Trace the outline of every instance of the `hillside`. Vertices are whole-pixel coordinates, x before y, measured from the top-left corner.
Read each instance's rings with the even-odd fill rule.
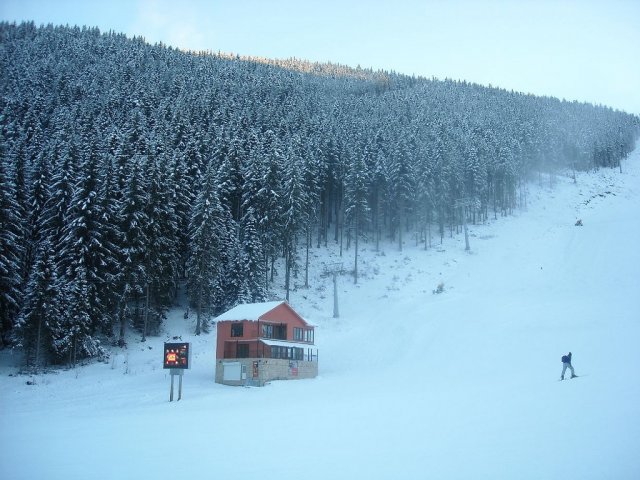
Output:
[[[105,357],[105,346],[125,345],[132,329],[143,338],[157,336],[183,291],[197,317],[194,332],[206,331],[210,317],[239,303],[269,300],[281,294],[289,298],[302,285],[314,290],[325,285],[311,274],[320,267],[308,252],[329,256],[336,242],[340,243],[345,271],[357,282],[372,274],[359,259],[362,245],[394,243],[401,250],[417,244],[430,251],[465,224],[485,224],[527,205],[527,181],[544,178],[552,185],[558,172],[617,168],[630,152],[640,131],[639,118],[610,108],[521,94],[460,82],[443,81],[295,61],[272,62],[184,52],[92,28],[0,24],[0,300],[1,345],[23,350],[25,369],[33,371]]]
[[[0,423],[5,441],[0,476],[16,480],[38,478],[59,479],[172,478],[174,468],[189,479],[230,478],[388,479],[400,477],[458,479],[636,479],[640,474],[637,447],[640,443],[640,383],[634,373],[640,365],[639,251],[640,151],[636,150],[618,171],[606,170],[577,176],[559,175],[553,189],[545,183],[528,186],[528,209],[514,211],[514,216],[471,227],[471,252],[465,253],[462,235],[446,238],[441,247],[428,250],[409,245],[400,253],[394,243],[386,243],[378,254],[370,241],[362,248],[363,277],[358,286],[347,276],[340,278],[341,317],[333,320],[330,282],[321,276],[323,263],[337,261],[338,247],[314,250],[313,288],[294,291],[290,303],[319,327],[316,342],[320,347],[320,377],[312,380],[273,383],[263,388],[226,387],[213,383],[215,334],[193,336],[194,319],[184,322],[183,307],[172,310],[160,336],[141,343],[132,333],[126,350],[113,349],[110,361],[38,376],[15,375],[18,367],[9,350],[0,351]],[[161,369],[161,342],[176,335],[192,342],[196,350],[193,369],[185,373],[184,397],[180,402],[168,403],[169,376]],[[560,356],[572,350],[578,379],[559,382]],[[445,286],[442,294],[431,293],[441,281]]]

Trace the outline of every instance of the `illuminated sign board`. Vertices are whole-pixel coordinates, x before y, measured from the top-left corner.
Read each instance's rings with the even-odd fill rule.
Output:
[[[163,368],[168,369],[190,369],[190,343],[165,343],[164,345]]]

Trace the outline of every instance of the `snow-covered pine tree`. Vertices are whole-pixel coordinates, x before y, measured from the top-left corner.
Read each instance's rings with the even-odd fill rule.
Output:
[[[35,160],[30,177],[30,184],[28,218],[27,224],[26,263],[29,270],[33,264],[39,242],[42,240],[45,220],[45,209],[50,195],[51,169],[51,159],[57,159],[58,155],[57,151],[58,147],[57,142],[51,142],[50,147],[40,153]]]
[[[435,126],[436,137],[433,143],[430,156],[433,166],[432,170],[434,180],[433,184],[434,192],[433,191],[434,206],[437,219],[441,244],[443,241],[447,207],[452,204],[449,182],[449,178],[445,175],[447,168],[449,153],[448,155],[446,139],[443,138],[441,128]]]
[[[282,197],[282,184],[284,168],[284,154],[280,142],[270,129],[264,136],[259,153],[251,164],[255,166],[247,177],[247,192],[246,199],[243,204],[243,208],[253,207],[257,223],[257,231],[263,248],[264,256],[265,290],[268,289],[269,281],[273,282],[275,271],[274,265],[275,259],[282,250],[281,234],[283,223],[280,213],[280,204]],[[251,179],[256,179],[253,183]]]
[[[287,160],[285,164],[285,178],[283,184],[283,195],[280,203],[282,223],[282,241],[285,264],[285,282],[286,298],[288,302],[291,288],[291,278],[293,270],[297,268],[297,238],[305,222],[306,206],[308,201],[303,180],[303,172],[302,161],[296,148],[294,148],[295,142],[291,141],[287,153]]]
[[[221,139],[221,143],[218,148],[215,154],[216,161],[219,165],[217,172],[220,199],[222,203],[228,206],[234,220],[238,221],[242,215],[242,192],[244,181],[242,176],[243,166],[246,161],[247,155],[242,140],[237,137],[238,131],[234,129],[232,133],[225,132]]]
[[[241,303],[248,303],[261,302],[265,300],[267,295],[267,291],[265,283],[265,275],[264,250],[258,232],[258,223],[254,214],[253,207],[249,207],[244,214],[240,229],[241,234],[240,241],[241,250],[240,265],[240,272],[242,272],[242,280],[238,302]]]
[[[393,214],[392,221],[395,224],[398,235],[398,248],[402,252],[403,236],[403,230],[406,226],[407,212],[411,209],[415,191],[414,181],[415,177],[411,160],[411,156],[407,145],[402,137],[396,139],[395,147],[391,152],[388,171],[390,178],[389,184],[391,188],[391,197],[394,207],[392,210]]]
[[[129,162],[128,173],[121,203],[121,208],[118,216],[122,222],[121,231],[124,233],[121,270],[122,278],[121,291],[119,292],[118,315],[120,326],[118,344],[125,345],[126,326],[129,320],[131,301],[138,307],[145,288],[147,275],[146,266],[144,260],[148,244],[147,231],[149,220],[146,214],[145,207],[148,201],[147,183],[143,173],[145,160],[143,156],[136,154]],[[134,314],[137,318],[140,309],[136,308]]]
[[[200,191],[194,203],[189,227],[190,247],[186,270],[189,297],[191,305],[195,308],[197,316],[195,334],[199,336],[206,326],[206,317],[214,305],[222,299],[224,293],[220,285],[220,276],[224,274],[223,265],[221,261],[221,252],[224,247],[226,234],[224,222],[225,211],[220,202],[215,169],[214,165],[210,163],[200,185]]]
[[[78,358],[92,357],[102,354],[98,334],[110,331],[113,313],[106,301],[105,293],[110,289],[106,278],[112,258],[111,254],[105,246],[102,207],[99,196],[99,150],[96,143],[91,143],[82,155],[74,181],[73,192],[67,211],[64,215],[64,222],[56,252],[57,283],[56,288],[60,293],[58,307],[59,318],[52,330],[54,350],[58,361],[67,358],[74,364]]]
[[[306,192],[304,221],[305,239],[305,288],[309,288],[310,249],[312,244],[312,230],[316,225],[319,229],[320,223],[318,218],[320,211],[320,206],[321,190],[325,183],[326,169],[322,160],[321,152],[315,142],[311,142],[303,148],[302,156],[303,180]]]
[[[186,264],[188,256],[189,246],[190,241],[189,236],[189,227],[191,212],[195,199],[196,190],[192,185],[199,185],[200,181],[199,167],[193,170],[198,173],[195,176],[191,173],[187,163],[187,155],[179,151],[174,151],[170,169],[172,172],[172,184],[174,189],[172,201],[174,208],[176,223],[177,248],[179,255],[175,282],[186,277]]]
[[[15,188],[12,177],[9,173],[6,156],[2,145],[0,143],[0,332],[1,342],[3,346],[10,344],[10,336],[22,299],[22,279],[20,273],[22,269],[22,259],[24,255],[24,245],[20,244],[21,232],[21,220],[17,215],[18,208],[15,197]]]
[[[363,147],[354,152],[352,160],[347,167],[345,175],[345,220],[352,230],[353,234],[355,250],[354,255],[354,283],[358,284],[358,264],[359,242],[367,214],[369,209],[367,201],[369,192],[369,187],[370,181],[365,157],[368,153],[367,149]]]
[[[14,213],[18,221],[15,232],[18,236],[15,242],[23,247],[20,249],[19,272],[22,287],[26,284],[29,272],[29,259],[31,251],[29,233],[28,211],[30,211],[28,194],[27,181],[29,163],[25,149],[21,146],[16,153],[13,159],[12,171],[14,178],[13,183],[14,187],[13,191],[15,196],[15,209]],[[25,135],[24,141],[26,141],[34,135]]]
[[[16,327],[16,335],[25,353],[26,363],[29,368],[37,370],[46,365],[51,359],[53,341],[51,329],[51,325],[56,325],[60,318],[58,291],[57,270],[54,260],[54,248],[51,242],[45,238],[39,242],[28,282],[25,290],[24,303],[19,315]]]
[[[148,333],[157,334],[162,320],[171,302],[171,294],[176,288],[175,282],[178,265],[178,230],[173,193],[175,189],[172,183],[171,172],[166,158],[162,152],[156,152],[153,146],[150,155],[146,157],[145,174],[147,181],[147,200],[144,208],[147,221],[145,228],[146,245],[143,262],[145,266],[145,304],[144,319],[141,326],[143,342]]]
[[[242,250],[240,242],[240,226],[232,217],[230,210],[223,204],[222,215],[220,220],[219,227],[222,244],[218,252],[218,261],[220,262],[222,271],[226,273],[217,277],[217,288],[222,294],[217,300],[214,306],[215,311],[224,310],[233,307],[238,303],[238,299],[246,273],[243,269],[242,258]]]

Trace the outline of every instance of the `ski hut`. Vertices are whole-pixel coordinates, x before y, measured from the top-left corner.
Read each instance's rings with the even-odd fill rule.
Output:
[[[248,385],[263,386],[268,382],[274,380],[284,380],[316,377],[318,372],[318,351],[314,343],[314,326],[301,317],[286,301],[240,304],[215,318],[217,333],[215,382],[227,385]]]

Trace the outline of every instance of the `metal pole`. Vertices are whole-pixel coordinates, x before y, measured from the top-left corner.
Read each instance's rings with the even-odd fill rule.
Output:
[[[181,400],[182,388],[183,371],[181,369],[179,377],[179,386],[178,401]]]
[[[171,379],[170,398],[170,402],[174,401],[173,400],[174,390],[174,374],[172,369],[171,374]]]

